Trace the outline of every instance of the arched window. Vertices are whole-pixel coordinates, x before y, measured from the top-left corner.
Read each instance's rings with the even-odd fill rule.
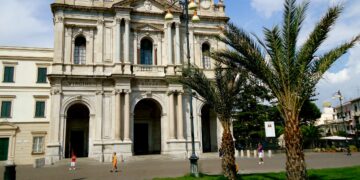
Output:
[[[85,64],[86,62],[86,39],[82,36],[78,36],[75,40],[74,58],[74,64]]]
[[[202,48],[202,57],[203,65],[204,69],[210,69],[211,67],[211,61],[209,56],[210,50],[210,45],[207,43],[203,43]]]
[[[140,64],[148,65],[152,65],[153,51],[153,44],[151,40],[145,38],[141,40],[141,60]]]

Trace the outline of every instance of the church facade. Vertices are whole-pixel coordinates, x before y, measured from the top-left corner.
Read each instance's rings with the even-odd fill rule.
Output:
[[[97,159],[101,161],[110,161],[112,153],[116,152],[126,158],[138,155],[159,154],[187,158],[191,152],[191,143],[189,101],[188,91],[181,85],[171,80],[181,75],[183,66],[187,61],[185,27],[179,4],[172,5],[172,1],[158,0],[56,0],[51,6],[54,19],[54,42],[53,57],[47,72],[48,84],[48,95],[39,97],[47,97],[46,106],[48,115],[45,119],[47,130],[41,132],[45,133],[44,147],[46,163],[51,164],[63,158],[69,158],[73,152],[79,157],[88,157]],[[190,51],[191,63],[201,68],[209,78],[213,77],[214,61],[206,55],[207,51],[225,48],[225,45],[217,41],[213,36],[219,34],[221,29],[228,20],[225,14],[225,6],[222,0],[215,4],[212,0],[197,0],[198,8],[197,13],[202,20],[198,23],[190,23],[189,27],[190,37]],[[200,98],[193,98],[193,108],[196,152],[201,155],[201,153],[217,151],[221,140],[221,126],[216,116]],[[174,19],[170,21],[164,20],[165,14],[168,9],[173,13]]]

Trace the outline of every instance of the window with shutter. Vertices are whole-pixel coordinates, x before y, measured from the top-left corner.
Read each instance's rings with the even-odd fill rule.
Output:
[[[2,101],[1,106],[1,113],[0,117],[3,118],[10,118],[11,116],[11,101]]]
[[[45,117],[45,102],[43,101],[38,101],[36,102],[35,113],[35,117],[40,118]]]
[[[37,83],[47,83],[46,74],[47,76],[47,68],[45,68],[41,67],[43,68],[38,68],[38,70]]]
[[[10,66],[5,66],[4,71],[4,77],[3,82],[14,82],[14,77],[13,79],[14,73],[14,67]]]

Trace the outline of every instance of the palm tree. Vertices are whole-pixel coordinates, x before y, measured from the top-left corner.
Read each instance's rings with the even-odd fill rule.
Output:
[[[223,128],[223,133],[222,137],[221,150],[223,154],[222,164],[222,168],[226,177],[229,179],[234,180],[236,179],[236,171],[235,158],[234,153],[235,153],[233,137],[231,131],[232,116],[235,110],[235,104],[236,98],[234,98],[239,92],[243,84],[248,82],[247,81],[246,71],[237,71],[239,72],[232,71],[227,68],[222,68],[220,63],[216,63],[215,70],[215,79],[208,79],[205,75],[200,69],[195,67],[187,68],[183,71],[183,76],[176,80],[186,86],[194,90],[200,95],[202,100],[212,108],[217,114],[217,116]]]
[[[286,165],[287,178],[292,180],[303,179],[307,179],[307,174],[303,150],[302,149],[302,137],[299,122],[299,114],[304,101],[310,98],[317,83],[332,64],[359,40],[359,36],[348,42],[344,43],[329,51],[319,56],[318,49],[323,42],[327,37],[328,33],[343,9],[341,6],[335,6],[328,9],[325,15],[316,25],[314,29],[309,35],[307,40],[301,46],[297,46],[298,35],[301,28],[309,2],[305,2],[297,5],[295,0],[285,0],[282,27],[276,26],[270,29],[264,27],[264,41],[255,36],[252,36],[241,29],[230,23],[223,31],[223,36],[218,36],[219,40],[225,43],[229,48],[213,53],[214,59],[225,64],[234,69],[244,67],[271,89],[278,102],[278,108],[285,121]]]

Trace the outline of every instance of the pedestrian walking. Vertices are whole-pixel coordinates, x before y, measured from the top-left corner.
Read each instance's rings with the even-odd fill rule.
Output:
[[[258,144],[257,152],[258,150],[259,164],[264,164],[264,159],[263,161],[264,156],[264,152],[263,147],[261,143]]]
[[[117,157],[116,152],[114,152],[112,158],[112,170],[111,168],[110,172],[115,172],[113,171],[118,172],[117,167]]]
[[[71,160],[70,164],[70,168],[69,169],[71,172],[76,170],[76,156],[74,152],[72,152]]]

